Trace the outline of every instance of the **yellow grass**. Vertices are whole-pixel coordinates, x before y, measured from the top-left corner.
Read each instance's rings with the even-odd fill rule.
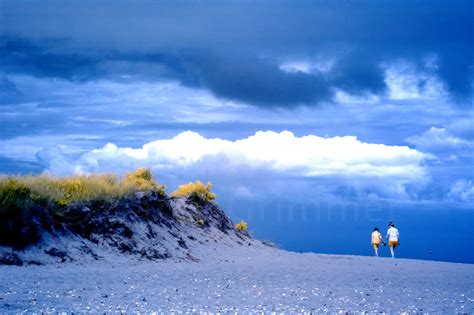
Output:
[[[238,224],[235,225],[235,228],[239,231],[246,231],[247,229],[247,223],[245,221],[241,220]]]
[[[212,186],[211,182],[209,182],[205,185],[200,181],[199,180],[194,183],[192,182],[187,183],[189,184],[179,185],[178,190],[174,191],[171,195],[175,197],[186,197],[191,195],[192,194],[198,194],[200,195],[209,201],[212,201],[216,199],[216,194],[215,194],[210,191],[212,187]]]
[[[41,198],[54,201],[61,205],[65,205],[77,201],[83,201],[101,199],[101,200],[125,196],[138,191],[153,190],[164,194],[164,186],[154,181],[149,169],[141,168],[132,173],[128,172],[122,179],[113,174],[76,175],[68,177],[56,177],[48,175],[30,176],[0,176],[0,195],[4,200],[0,200],[3,204],[6,198],[13,198],[10,196],[16,196],[18,190],[25,189],[30,193],[32,198]]]

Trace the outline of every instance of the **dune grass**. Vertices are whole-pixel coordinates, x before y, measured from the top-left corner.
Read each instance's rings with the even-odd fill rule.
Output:
[[[56,177],[47,175],[31,176],[0,176],[0,206],[3,210],[23,208],[32,202],[38,202],[45,203],[52,202],[60,206],[64,206],[74,202],[96,200],[110,200],[116,198],[125,197],[139,191],[148,191],[152,190],[164,194],[165,187],[154,180],[150,170],[145,168],[141,168],[132,173],[129,172],[121,178],[114,174],[75,175],[68,177]]]

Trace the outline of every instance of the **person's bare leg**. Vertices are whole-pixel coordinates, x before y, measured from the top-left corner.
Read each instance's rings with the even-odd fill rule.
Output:
[[[390,250],[392,258],[394,258],[394,247],[392,246],[390,246]]]
[[[378,252],[378,248],[374,248],[375,253],[376,257],[379,257]]]

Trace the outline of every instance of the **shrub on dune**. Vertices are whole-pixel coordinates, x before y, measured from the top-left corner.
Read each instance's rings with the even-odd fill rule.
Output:
[[[125,177],[123,183],[126,186],[124,187],[133,190],[144,191],[151,190],[163,193],[165,188],[164,186],[155,182],[152,175],[151,170],[147,168],[138,168],[134,173],[128,172]]]
[[[209,182],[205,185],[199,180],[194,183],[190,181],[188,184],[180,185],[177,190],[172,193],[172,197],[188,197],[194,194],[198,195],[209,201],[212,201],[216,199],[216,195],[210,191],[213,183]]]
[[[236,230],[243,232],[247,231],[247,223],[245,221],[241,220],[238,224],[235,225]]]
[[[13,178],[3,178],[0,181],[0,208],[4,213],[13,212],[22,212],[29,208],[33,202],[33,198],[37,198],[40,197],[36,194],[33,194],[30,188],[25,185],[17,180]]]

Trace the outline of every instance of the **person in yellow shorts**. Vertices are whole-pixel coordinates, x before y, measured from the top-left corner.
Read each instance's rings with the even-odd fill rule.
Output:
[[[378,249],[381,242],[383,243],[382,238],[382,236],[377,227],[376,227],[372,233],[371,238],[372,245],[374,249],[375,255],[376,256],[378,257]]]
[[[395,248],[399,245],[399,232],[397,228],[395,228],[395,226],[392,222],[389,224],[389,228],[387,231],[386,240],[388,237],[389,241],[389,245],[392,258],[395,258],[394,255]]]

